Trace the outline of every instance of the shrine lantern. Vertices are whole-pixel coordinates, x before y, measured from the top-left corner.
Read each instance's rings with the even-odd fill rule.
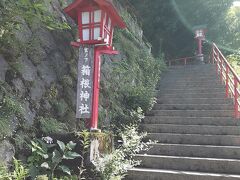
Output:
[[[81,44],[100,44],[108,46],[112,46],[112,42],[114,27],[117,26],[121,28],[126,28],[125,24],[120,16],[117,12],[113,4],[112,0],[76,0],[66,8],[63,10],[78,24],[79,36],[78,42]]]
[[[200,62],[204,62],[204,57],[202,49],[202,41],[205,40],[206,28],[208,26],[204,25],[199,25],[201,26],[196,26],[192,29],[195,31],[195,38],[197,41],[198,50],[196,56],[199,61],[200,59]]]
[[[195,38],[198,39],[205,40],[205,34],[206,30],[204,29],[197,29],[195,32]]]
[[[126,26],[114,5],[112,0],[75,0],[74,2],[64,9],[65,13],[69,15],[75,22],[78,26],[78,38],[77,42],[70,43],[75,47],[79,47],[78,74],[77,104],[76,119],[85,119],[88,123],[91,130],[98,130],[98,111],[99,101],[100,79],[101,55],[104,54],[114,55],[119,53],[112,46],[112,41],[113,37],[114,27],[117,26],[120,28],[125,28]],[[87,74],[85,73],[86,67],[88,71]]]

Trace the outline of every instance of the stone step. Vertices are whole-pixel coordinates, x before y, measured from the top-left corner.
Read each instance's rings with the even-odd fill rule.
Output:
[[[189,125],[212,125],[227,126],[231,126],[240,125],[240,121],[230,117],[183,117],[173,116],[169,117],[165,116],[146,116],[144,120],[143,118],[143,123],[148,124],[170,124]]]
[[[214,68],[215,66],[215,64],[188,64],[184,66],[183,65],[179,65],[169,66],[168,69],[191,69],[196,68],[201,69],[205,68],[203,69],[210,68]]]
[[[164,76],[166,77],[162,77],[159,83],[162,83],[163,81],[163,84],[169,82],[174,83],[179,82],[183,83],[190,82],[188,83],[201,82],[219,82],[220,84],[220,80],[217,76],[211,77],[207,76],[193,77],[188,77],[184,78],[178,77],[174,77]]]
[[[191,88],[189,88],[183,87],[185,88],[177,89],[172,88],[168,89],[160,89],[156,90],[156,93],[159,94],[166,94],[164,93],[171,94],[180,94],[197,93],[221,93],[225,92],[225,89],[223,87],[219,88],[206,88],[198,87],[189,89]]]
[[[160,91],[161,90],[168,89],[185,89],[200,88],[224,88],[224,86],[220,84],[166,84],[168,85],[159,86]]]
[[[233,102],[233,100],[229,98],[213,98],[215,97],[209,98],[166,98],[162,97],[164,98],[157,99],[157,103],[162,104],[232,104]]]
[[[182,70],[178,70],[176,71],[168,71],[166,72],[166,76],[171,77],[191,77],[195,78],[193,77],[204,76],[213,77],[217,77],[216,71],[215,70],[211,71],[207,70],[202,71],[196,70],[186,71]]]
[[[152,110],[151,112],[147,113],[147,115],[156,116],[172,116],[189,117],[206,117],[204,116],[211,117],[233,117],[234,115],[234,111],[232,110]]]
[[[213,173],[196,172],[192,171],[186,171],[159,169],[139,168],[136,168],[129,170],[128,175],[126,178],[126,180],[239,180],[240,178],[240,176],[238,175],[225,174]]]
[[[160,155],[177,156],[197,157],[214,158],[233,159],[240,159],[240,147],[238,146],[222,146],[202,145],[198,145],[178,144],[163,144],[158,143],[150,145],[151,148],[147,151],[141,153],[148,154]]]
[[[140,154],[135,156],[135,159],[141,161],[141,167],[147,168],[162,169],[182,170],[183,171],[197,171],[201,172],[218,173],[240,174],[240,160],[234,159],[228,159],[210,158],[188,157],[178,156],[174,156],[152,155],[140,155]]]
[[[174,94],[170,94],[166,93],[158,95],[157,99],[158,98],[213,98],[211,97],[218,98],[223,98],[225,97],[225,93],[224,91],[222,92],[206,93],[190,93],[176,94],[178,93]]]
[[[233,110],[233,108],[234,108],[232,104],[213,104],[215,105],[209,104],[155,104],[153,108],[153,110]]]
[[[164,133],[148,133],[147,137],[145,139],[157,140],[160,143],[180,144],[186,144],[205,145],[212,145],[231,146],[240,146],[240,136],[234,135],[211,135],[191,134],[182,134]]]
[[[216,80],[208,81],[210,80],[206,81],[186,81],[180,80],[182,81],[178,80],[180,81],[165,81],[161,80],[159,85],[160,87],[162,86],[166,86],[170,87],[168,86],[179,85],[177,86],[184,85],[182,86],[187,85],[200,85],[198,86],[207,85],[213,85],[211,84],[218,85],[223,85],[219,82],[221,81]]]
[[[240,135],[240,126],[217,126],[197,125],[181,125],[163,124],[143,124],[142,126],[141,124],[141,129],[149,133],[168,133],[187,134],[192,134],[219,135]]]

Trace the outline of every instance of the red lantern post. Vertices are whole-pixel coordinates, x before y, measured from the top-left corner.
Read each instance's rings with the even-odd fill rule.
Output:
[[[94,130],[98,128],[98,112],[99,96],[100,76],[101,54],[118,54],[112,46],[112,41],[114,29],[117,26],[121,28],[125,28],[126,26],[122,19],[115,8],[113,4],[112,0],[75,0],[74,2],[64,9],[65,13],[69,15],[78,25],[79,34],[79,38],[77,42],[73,42],[71,43],[73,46],[82,48],[82,53],[85,49],[89,54],[89,48],[94,47],[94,52],[93,73],[93,77],[89,79],[93,82],[93,90],[90,86],[84,86],[81,80],[81,77],[84,78],[84,74],[79,74],[78,93],[77,118],[90,118],[90,129]],[[82,64],[86,59],[86,62],[91,55],[86,53],[86,55],[80,55],[79,63],[79,67],[82,68]],[[87,104],[83,104],[84,100],[87,101],[87,97],[91,97],[89,105]],[[87,90],[93,95],[86,96],[87,92],[89,94]],[[84,112],[82,107],[84,107]],[[78,70],[81,72],[81,69]]]

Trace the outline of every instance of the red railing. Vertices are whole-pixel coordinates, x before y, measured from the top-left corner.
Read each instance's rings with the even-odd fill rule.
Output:
[[[193,56],[191,57],[187,57],[181,58],[170,60],[168,62],[169,67],[170,66],[174,63],[180,62],[179,63],[183,62],[184,65],[187,65],[187,61],[188,61],[192,60],[196,58],[197,57]]]
[[[217,76],[221,76],[220,77],[221,82],[225,85],[226,97],[233,97],[234,101],[234,106],[235,118],[239,118],[240,117],[239,108],[240,103],[239,100],[239,96],[240,92],[238,88],[240,83],[240,80],[237,74],[224,56],[217,46],[213,42],[212,51],[212,63],[215,64],[216,64],[216,68]]]

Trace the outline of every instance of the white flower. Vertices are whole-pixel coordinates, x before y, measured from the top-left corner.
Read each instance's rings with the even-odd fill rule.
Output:
[[[48,137],[42,137],[43,142],[44,141],[48,144],[53,144],[53,139],[51,137],[47,136]]]

